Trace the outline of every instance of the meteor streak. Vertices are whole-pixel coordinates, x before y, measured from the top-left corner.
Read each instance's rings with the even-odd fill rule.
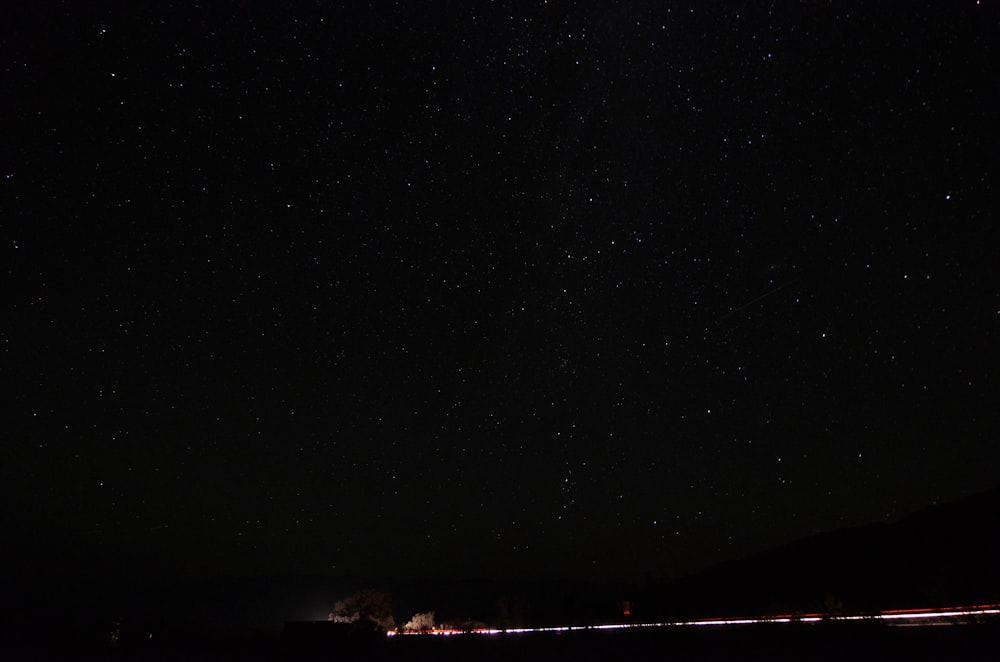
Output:
[[[717,319],[716,323],[720,322],[758,302],[778,292],[794,282],[798,279],[793,279],[782,284],[735,308]]]

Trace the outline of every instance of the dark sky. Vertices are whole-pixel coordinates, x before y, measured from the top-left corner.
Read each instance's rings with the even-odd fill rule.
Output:
[[[549,2],[24,3],[3,22],[0,160],[3,250],[2,381],[6,386],[0,459],[0,512],[7,568],[133,580],[232,574],[331,573],[458,577],[565,577],[606,580],[672,577],[819,531],[896,518],[921,507],[1000,485],[998,221],[1000,13],[995,2]]]

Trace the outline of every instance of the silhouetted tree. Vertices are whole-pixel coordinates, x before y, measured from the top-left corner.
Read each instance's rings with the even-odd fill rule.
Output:
[[[530,620],[528,614],[528,610],[521,600],[505,595],[496,600],[496,607],[498,612],[497,619],[498,625],[502,628],[506,628],[523,627],[528,625]]]
[[[344,623],[354,623],[365,625],[371,623],[384,630],[388,630],[394,628],[394,621],[391,611],[391,595],[385,592],[369,589],[365,589],[335,603],[334,609],[328,620]]]
[[[842,601],[830,592],[827,592],[823,600],[822,607],[823,612],[830,615],[839,615],[845,613],[845,607]]]

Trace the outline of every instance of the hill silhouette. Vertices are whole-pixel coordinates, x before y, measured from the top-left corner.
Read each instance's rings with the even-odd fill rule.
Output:
[[[881,523],[818,534],[736,561],[727,562],[643,593],[640,603],[644,617],[680,618],[692,616],[859,611],[1000,602],[1000,572],[995,561],[1000,555],[1000,530],[996,525],[1000,512],[1000,488],[954,502],[927,507],[891,524]]]

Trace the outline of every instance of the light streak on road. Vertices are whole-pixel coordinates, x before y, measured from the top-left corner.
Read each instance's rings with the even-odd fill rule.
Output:
[[[955,625],[973,618],[1000,616],[1000,604],[928,609],[891,610],[879,612],[847,614],[824,614],[782,615],[735,618],[714,618],[695,620],[639,623],[623,623],[583,626],[561,626],[534,628],[505,628],[443,629],[404,631],[400,633],[391,631],[387,634],[448,636],[466,634],[484,635],[569,632],[666,628],[773,624],[866,621],[874,622],[884,621],[891,625]]]

